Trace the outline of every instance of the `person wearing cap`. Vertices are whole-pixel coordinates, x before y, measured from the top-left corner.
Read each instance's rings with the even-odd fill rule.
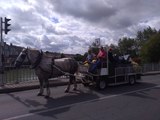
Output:
[[[109,48],[108,54],[108,58],[111,63],[114,63],[115,61],[114,56],[113,58],[112,48]]]

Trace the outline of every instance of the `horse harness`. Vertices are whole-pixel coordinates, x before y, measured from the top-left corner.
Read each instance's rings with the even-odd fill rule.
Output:
[[[59,67],[55,65],[55,62],[53,58],[52,61],[52,72],[54,67],[56,69],[65,75],[66,76],[73,76],[75,75],[68,72],[62,71]]]
[[[37,58],[33,66],[32,65],[32,69],[39,67],[39,68],[45,72],[50,73],[48,71],[44,71],[40,66],[38,66],[40,63],[42,59],[43,53],[43,52],[44,51],[40,50]],[[51,65],[52,69],[51,75],[53,71],[53,68],[57,69],[59,71],[65,75],[66,76],[74,76],[74,75],[68,72],[66,72],[62,71],[59,67],[55,65],[54,58],[52,58],[52,67]],[[28,49],[26,49],[25,53],[26,53],[28,61],[30,62],[30,60],[27,53],[28,53]]]
[[[40,50],[37,58],[35,62],[32,67],[32,69],[36,68],[40,63],[42,59],[43,54],[42,50]],[[28,61],[30,62],[30,60],[27,53],[28,51],[28,47],[25,52],[27,56]]]

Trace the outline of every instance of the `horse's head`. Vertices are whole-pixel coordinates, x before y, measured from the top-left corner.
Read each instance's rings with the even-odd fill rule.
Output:
[[[15,67],[20,67],[25,59],[27,55],[28,48],[26,49],[24,48],[21,52],[17,58],[15,62]]]

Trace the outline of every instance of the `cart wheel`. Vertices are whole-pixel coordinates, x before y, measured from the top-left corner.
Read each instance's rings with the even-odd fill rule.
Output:
[[[97,83],[97,88],[100,90],[104,90],[107,86],[107,84],[105,80],[99,80]]]
[[[89,86],[89,84],[85,78],[82,78],[82,83],[85,87]]]
[[[135,77],[134,76],[130,76],[129,79],[129,83],[130,85],[134,85],[136,81],[135,82]]]

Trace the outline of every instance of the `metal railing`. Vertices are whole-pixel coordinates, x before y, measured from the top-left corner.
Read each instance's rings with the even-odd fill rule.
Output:
[[[142,65],[142,72],[144,73],[149,72],[160,71],[160,63],[148,63],[150,64],[146,64]]]
[[[134,74],[136,73],[137,74],[142,72],[142,67],[138,66],[132,66],[134,67],[129,66],[131,67],[119,67],[115,68],[115,75],[122,76],[120,75]]]
[[[26,82],[30,81],[29,82],[38,80],[38,79],[35,73],[34,69],[30,69],[30,66],[22,66],[21,68],[17,68],[10,66],[6,67],[5,68],[4,73],[0,72],[0,85],[20,83],[21,82]],[[135,70],[139,72],[145,73],[148,72],[152,72],[156,71],[160,72],[160,63],[158,64],[152,63],[150,64],[145,64],[143,65],[139,68],[135,68],[131,67],[127,68],[118,68],[116,71],[117,74],[123,74],[127,72],[128,74],[128,72],[130,73],[135,72]],[[63,78],[64,78],[64,76],[60,77]]]
[[[10,66],[7,67],[6,66],[3,73],[0,73],[0,85],[9,84],[19,83],[22,82],[33,81],[38,80],[36,75],[35,74],[34,70],[29,68],[29,66],[22,66],[21,68],[17,68]]]

